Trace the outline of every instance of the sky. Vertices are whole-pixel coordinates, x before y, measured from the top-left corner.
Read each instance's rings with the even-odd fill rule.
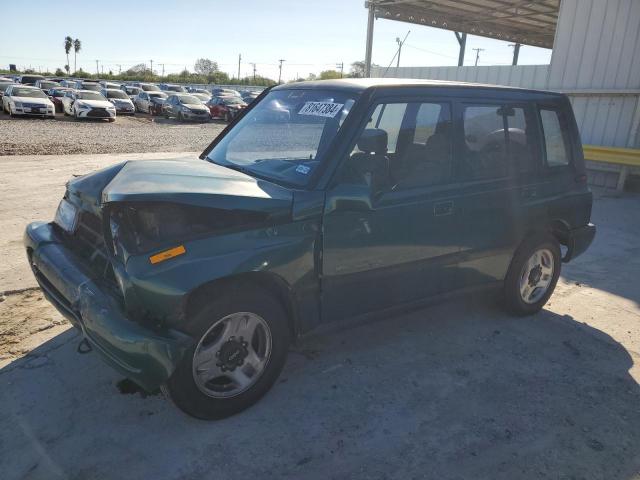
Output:
[[[254,62],[258,74],[278,79],[278,60],[283,59],[282,79],[288,80],[344,65],[347,73],[352,62],[364,59],[367,15],[363,0],[269,0],[220,1],[216,0],[111,0],[107,2],[55,0],[30,0],[26,2],[7,1],[2,8],[3,27],[0,31],[0,67],[7,68],[11,62],[23,67],[54,70],[66,64],[63,42],[66,35],[82,40],[82,49],[78,55],[77,65],[86,71],[96,72],[96,59],[100,70],[116,72],[140,63],[152,64],[155,72],[176,73],[186,68],[192,71],[197,58],[210,58],[231,76],[237,76],[238,56],[241,55],[241,76],[252,75]],[[458,44],[452,31],[380,19],[375,21],[373,62],[384,67],[389,65],[397,49],[396,37],[403,38],[410,31],[401,53],[400,66],[436,66],[457,64]],[[483,48],[478,65],[502,65],[511,63],[512,49],[506,42],[469,35],[464,65],[474,65],[475,59],[473,48]],[[546,64],[550,62],[551,50],[522,45],[519,64]],[[73,52],[70,56],[70,66],[74,63]]]

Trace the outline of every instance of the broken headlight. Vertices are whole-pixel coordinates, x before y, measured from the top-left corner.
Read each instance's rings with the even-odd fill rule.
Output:
[[[121,248],[132,254],[147,252],[182,241],[203,236],[258,226],[266,221],[267,215],[263,213],[238,210],[229,210],[168,203],[158,203],[148,204],[137,203],[114,206],[110,209],[109,227],[114,254],[118,255]]]

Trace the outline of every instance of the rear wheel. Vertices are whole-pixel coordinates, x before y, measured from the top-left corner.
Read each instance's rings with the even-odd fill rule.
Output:
[[[561,267],[561,254],[559,245],[557,240],[549,234],[535,236],[530,239],[524,241],[515,254],[506,277],[504,286],[505,302],[509,310],[518,315],[531,315],[541,310],[552,294],[559,278]]]
[[[223,295],[218,299],[199,308],[187,324],[186,331],[192,336],[194,343],[163,389],[178,407],[188,414],[198,418],[210,420],[224,418],[244,410],[259,400],[271,387],[282,370],[286,359],[289,342],[289,332],[286,314],[279,301],[261,290],[252,290],[244,288],[241,296]]]

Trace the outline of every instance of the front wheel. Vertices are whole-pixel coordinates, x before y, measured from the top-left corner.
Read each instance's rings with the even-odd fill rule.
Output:
[[[225,418],[248,408],[260,399],[271,388],[285,364],[290,337],[286,313],[277,299],[261,290],[249,291],[245,288],[237,294],[221,295],[217,300],[202,305],[187,323],[185,330],[192,336],[194,343],[174,372],[163,389],[178,407],[188,414],[198,418],[209,420]]]
[[[531,315],[541,310],[552,294],[559,278],[561,267],[561,254],[559,245],[557,240],[549,234],[535,236],[524,241],[515,254],[506,277],[504,287],[505,302],[508,309],[518,315]]]

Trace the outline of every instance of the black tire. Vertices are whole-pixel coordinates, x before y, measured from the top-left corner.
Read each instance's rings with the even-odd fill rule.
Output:
[[[548,301],[554,290],[558,280],[561,270],[561,253],[559,243],[552,235],[548,234],[537,234],[524,241],[517,250],[511,262],[509,269],[505,278],[503,291],[505,304],[506,308],[512,313],[519,316],[525,316],[534,314],[540,311]],[[552,253],[553,261],[553,273],[549,284],[544,294],[536,301],[532,303],[528,303],[524,300],[520,290],[520,281],[524,276],[525,266],[533,253],[541,249],[545,249]]]
[[[286,313],[280,302],[270,294],[259,289],[252,289],[244,287],[218,294],[216,300],[203,303],[188,320],[183,330],[193,337],[194,344],[186,354],[162,390],[182,411],[196,418],[207,420],[213,420],[225,418],[240,412],[251,406],[267,393],[278,377],[285,363],[288,351],[290,336]],[[264,369],[253,385],[246,390],[232,397],[218,398],[207,395],[197,385],[194,379],[192,362],[197,345],[200,339],[217,320],[236,312],[252,312],[263,318],[269,327],[272,339],[271,354]]]
[[[225,115],[225,119],[227,123],[232,123],[230,122],[234,119],[233,118],[229,112],[228,111]]]

